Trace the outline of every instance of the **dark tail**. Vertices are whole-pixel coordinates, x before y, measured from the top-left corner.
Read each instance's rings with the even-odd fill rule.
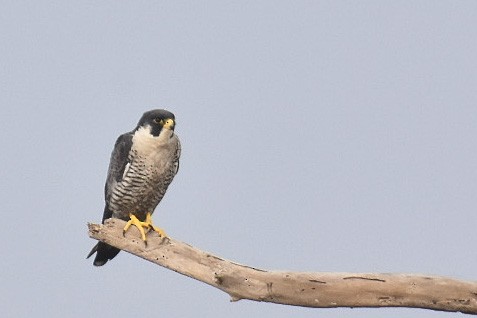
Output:
[[[108,261],[114,258],[120,251],[120,250],[105,243],[101,242],[100,242],[94,246],[88,255],[87,258],[91,257],[94,253],[97,253],[94,260],[93,265],[96,266],[103,266]]]

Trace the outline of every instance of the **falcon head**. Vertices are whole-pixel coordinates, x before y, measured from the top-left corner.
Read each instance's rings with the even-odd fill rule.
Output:
[[[168,130],[173,131],[175,126],[175,118],[174,114],[166,110],[160,109],[155,109],[157,110],[152,110],[144,113],[137,125],[136,130],[143,128],[148,128],[151,135],[155,137],[159,136],[163,130]]]

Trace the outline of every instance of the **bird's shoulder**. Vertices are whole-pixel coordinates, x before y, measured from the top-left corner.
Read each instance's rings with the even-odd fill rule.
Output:
[[[116,141],[111,155],[107,178],[105,187],[106,193],[106,198],[109,195],[114,183],[121,181],[123,174],[128,162],[128,158],[132,145],[132,141],[133,135],[132,131],[119,136]]]
[[[113,154],[123,155],[127,156],[132,146],[134,133],[133,132],[129,132],[123,134],[118,137],[115,143],[113,151]]]

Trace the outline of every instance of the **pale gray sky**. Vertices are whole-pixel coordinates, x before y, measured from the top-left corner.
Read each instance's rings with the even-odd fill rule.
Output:
[[[230,303],[227,294],[124,253],[102,268],[95,268],[85,257],[95,242],[87,237],[86,222],[102,220],[103,187],[110,154],[117,135],[132,129],[144,111],[163,107],[176,114],[183,151],[180,171],[153,217],[172,237],[231,260],[261,268],[283,270],[422,273],[477,280],[477,1],[206,1],[3,1],[0,10],[0,101],[1,161],[2,243],[0,306],[5,317],[128,317],[384,317],[453,317],[459,314],[403,309],[310,309],[244,301]]]

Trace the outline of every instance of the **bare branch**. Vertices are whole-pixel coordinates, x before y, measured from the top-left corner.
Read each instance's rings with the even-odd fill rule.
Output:
[[[104,242],[164,267],[203,282],[228,293],[233,301],[244,299],[299,306],[327,308],[334,307],[407,307],[477,314],[477,282],[466,282],[444,277],[408,274],[339,273],[267,271],[234,263],[195,248],[187,244],[169,238],[163,239],[153,232],[149,233],[147,248],[142,241],[137,230],[130,229],[124,238],[121,231],[126,222],[116,219],[108,219],[104,225],[88,224],[90,237]]]

